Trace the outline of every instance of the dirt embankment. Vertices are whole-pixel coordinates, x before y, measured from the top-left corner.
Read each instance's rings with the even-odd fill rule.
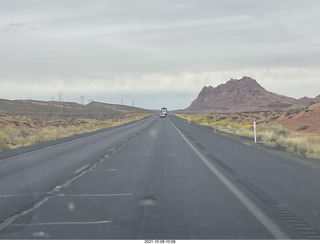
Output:
[[[216,114],[213,116],[219,120],[225,120],[229,122],[245,124],[253,124],[254,120],[258,124],[266,124],[274,122],[278,122],[283,128],[291,132],[296,132],[300,133],[304,135],[316,136],[320,136],[320,102],[309,105],[303,108],[298,109],[294,109],[286,111],[272,111],[250,112],[230,113]],[[211,116],[208,114],[209,118]]]
[[[290,131],[304,133],[302,134],[311,135],[316,135],[320,136],[320,103],[316,103],[304,108],[286,112],[286,113],[282,114],[278,120],[279,123],[286,129]]]

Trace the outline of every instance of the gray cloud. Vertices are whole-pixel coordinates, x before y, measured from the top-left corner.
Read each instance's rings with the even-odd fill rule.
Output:
[[[226,81],[219,78],[226,77],[231,78],[234,73],[240,77],[239,71],[250,71],[258,81],[268,87],[275,88],[274,92],[289,95],[285,87],[289,87],[298,72],[307,75],[306,80],[319,79],[306,74],[319,74],[320,38],[320,2],[308,0],[277,1],[273,0],[249,1],[216,1],[206,0],[194,1],[188,0],[180,1],[166,0],[156,1],[144,0],[134,1],[130,0],[106,1],[63,0],[49,1],[38,0],[22,1],[8,0],[1,3],[0,13],[2,17],[0,47],[1,54],[0,59],[0,84],[12,83],[12,87],[20,81],[42,89],[44,83],[48,94],[57,92],[55,88],[59,82],[72,88],[69,93],[71,98],[75,92],[82,93],[90,91],[92,95],[100,96],[96,88],[103,85],[118,94],[120,83],[124,93],[135,88],[134,93],[152,92],[157,93],[160,86],[173,96],[178,88],[191,94],[199,92],[205,82],[201,79],[206,76],[206,84]],[[291,91],[292,96],[302,96],[310,94],[308,88],[301,86]],[[0,93],[0,97],[5,96],[12,98],[11,91],[7,85],[8,90]],[[155,102],[151,99],[140,106],[146,107]],[[320,92],[320,81],[312,89]],[[190,103],[195,97],[185,98],[185,104]],[[278,89],[272,82],[277,76]],[[264,71],[269,69],[275,71],[270,73]],[[176,102],[176,108],[183,103]]]

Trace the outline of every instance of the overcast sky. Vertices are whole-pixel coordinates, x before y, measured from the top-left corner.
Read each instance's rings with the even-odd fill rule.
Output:
[[[320,1],[316,0],[196,0],[14,0],[0,0],[0,98],[11,99],[23,99],[58,100],[61,92],[63,100],[80,102],[80,96],[85,96],[85,104],[90,98],[96,101],[132,105],[145,108],[159,108],[166,105],[169,109],[187,108],[197,96],[204,85],[216,86],[233,78],[237,79],[247,76],[254,78],[265,88],[270,91],[297,98],[305,96],[314,97],[320,94]]]

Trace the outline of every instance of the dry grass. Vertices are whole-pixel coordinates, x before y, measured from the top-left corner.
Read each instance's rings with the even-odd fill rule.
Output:
[[[262,142],[266,145],[273,147],[279,146],[284,147],[288,151],[297,153],[301,155],[304,155],[310,158],[320,159],[320,136],[310,136],[296,132],[291,132],[285,129],[275,120],[273,121],[268,121],[268,123],[257,123],[257,137],[258,141]],[[253,139],[254,135],[253,128],[252,124],[248,122],[240,123],[236,121],[232,121],[226,116],[219,114],[177,114],[175,115],[191,123],[192,122],[197,124],[206,126],[211,127],[215,130],[222,131],[228,133]]]
[[[22,146],[26,146],[34,144],[71,136],[84,133],[91,132],[107,128],[124,124],[128,123],[132,121],[141,119],[147,116],[146,114],[131,114],[119,119],[110,119],[101,121],[97,120],[89,119],[85,120],[81,119],[80,123],[72,125],[67,125],[64,121],[63,125],[31,127],[21,126],[17,126],[16,123],[10,123],[0,129],[0,151],[3,151],[17,148]]]

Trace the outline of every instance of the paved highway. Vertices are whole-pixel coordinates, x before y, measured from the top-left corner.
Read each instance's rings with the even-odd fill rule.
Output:
[[[153,116],[138,122],[81,138],[74,138],[62,143],[45,147],[34,148],[21,154],[9,156],[0,160],[0,239],[320,239],[320,171],[243,143],[220,136],[206,129],[195,127],[172,116],[163,119]]]

